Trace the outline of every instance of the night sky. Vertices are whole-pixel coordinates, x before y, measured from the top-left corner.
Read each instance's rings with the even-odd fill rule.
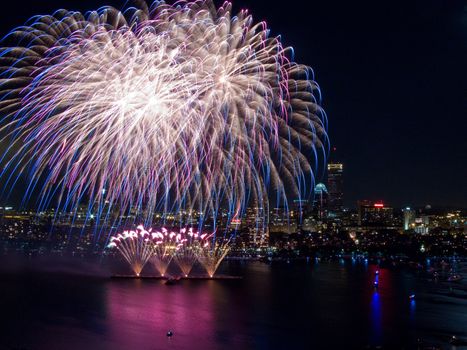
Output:
[[[295,61],[314,67],[316,81],[321,85],[324,107],[329,119],[329,133],[332,144],[338,150],[331,158],[345,163],[345,204],[353,207],[357,199],[381,199],[393,206],[416,205],[450,205],[467,207],[467,33],[467,6],[460,0],[354,1],[320,0],[283,1],[259,0],[233,0],[237,9],[249,8],[256,21],[266,20],[274,35],[280,34],[284,43],[295,47]],[[0,28],[2,36],[14,27],[23,23],[32,15],[49,13],[58,8],[82,10],[94,9],[104,5],[122,6],[125,1],[105,0],[48,0],[43,2],[9,1],[10,5],[2,4]]]

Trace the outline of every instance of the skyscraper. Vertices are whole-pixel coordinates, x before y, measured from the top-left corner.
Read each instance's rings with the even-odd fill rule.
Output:
[[[328,205],[328,191],[326,187],[323,183],[319,183],[315,186],[314,191],[314,207],[319,219],[324,219],[327,215],[326,216],[326,212]]]
[[[328,207],[329,211],[336,212],[342,211],[343,207],[343,163],[328,163],[328,187],[327,185],[328,192]]]
[[[410,208],[411,207],[407,207],[403,209],[403,228],[404,230],[408,230],[410,229],[410,225],[414,222],[415,218],[415,211]]]

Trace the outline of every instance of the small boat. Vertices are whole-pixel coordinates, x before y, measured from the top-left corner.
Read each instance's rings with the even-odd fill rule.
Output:
[[[447,281],[451,282],[455,282],[459,281],[463,279],[461,275],[455,274],[451,275],[447,278]]]
[[[450,344],[455,346],[466,345],[467,343],[467,342],[461,339],[460,339],[454,335],[453,335],[450,340],[449,342]]]

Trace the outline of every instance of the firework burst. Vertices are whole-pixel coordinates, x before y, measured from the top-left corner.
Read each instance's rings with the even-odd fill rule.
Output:
[[[11,143],[3,159],[7,186],[15,183],[19,175],[27,175],[30,181],[24,197],[28,199],[35,190],[41,193],[39,207],[44,208],[58,200],[59,209],[73,211],[85,200],[100,215],[117,211],[113,218],[136,210],[150,222],[155,211],[164,213],[194,209],[205,218],[215,218],[220,208],[227,208],[231,219],[242,215],[247,205],[254,202],[263,214],[269,210],[269,191],[275,191],[278,203],[287,204],[287,197],[302,198],[313,188],[314,170],[327,147],[326,118],[318,104],[319,90],[310,68],[293,62],[290,48],[283,47],[279,37],[271,37],[265,23],[255,24],[246,10],[232,16],[231,4],[227,2],[217,9],[211,0],[179,1],[172,6],[158,0],[150,7],[124,12],[108,7],[86,14],[61,10],[50,16],[35,17],[24,26],[17,28],[4,38],[0,58],[0,112],[5,116],[2,129],[4,140]]]
[[[116,248],[128,263],[131,267],[136,276],[140,276],[141,272],[146,264],[153,255],[153,246],[151,238],[151,232],[144,229],[143,225],[138,227],[135,231],[125,231],[121,234],[111,237],[108,248]]]

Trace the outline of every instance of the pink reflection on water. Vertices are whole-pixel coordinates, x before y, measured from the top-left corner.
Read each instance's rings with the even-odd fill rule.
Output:
[[[134,280],[132,281],[117,281],[108,285],[108,295],[107,299],[108,311],[108,335],[115,343],[116,349],[155,349],[164,348],[177,349],[198,348],[210,349],[214,347],[215,341],[216,322],[215,297],[218,297],[219,290],[215,288],[215,281],[204,281],[200,283],[185,281],[175,286],[165,286],[162,281],[150,281]],[[169,338],[165,335],[170,330],[174,333],[173,337]]]

